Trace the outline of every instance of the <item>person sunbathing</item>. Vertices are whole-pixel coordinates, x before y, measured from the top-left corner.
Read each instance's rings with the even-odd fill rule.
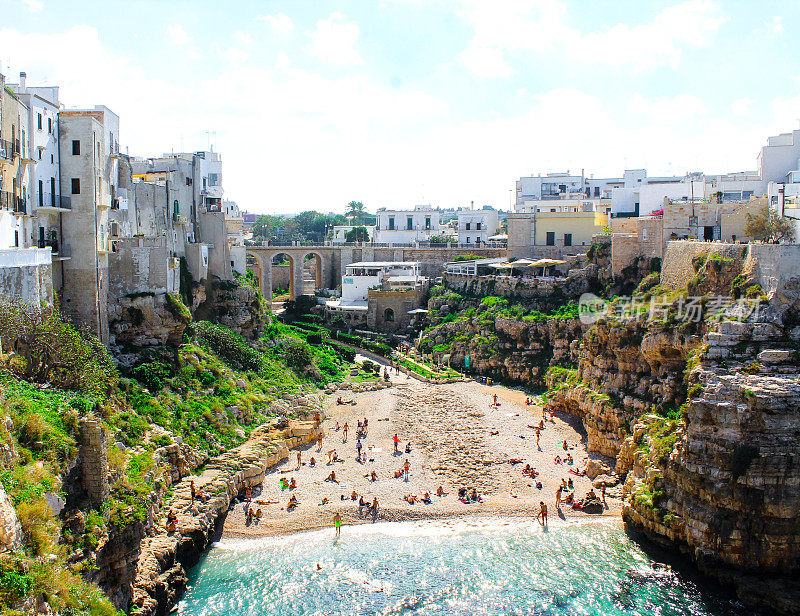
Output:
[[[402,467],[394,472],[394,478],[402,478],[404,474],[404,470]]]
[[[492,436],[499,435],[499,431],[495,430],[496,431],[490,431],[490,436]]]
[[[298,501],[295,495],[293,494],[289,500],[287,504],[287,511],[288,511],[294,508],[298,505]]]
[[[421,499],[423,503],[427,504],[431,504],[432,500],[430,493],[426,491],[422,499]]]
[[[508,463],[514,465],[522,463],[522,459],[512,458],[508,460]]]
[[[312,468],[316,466],[316,461],[314,457],[313,457],[310,459],[309,466],[312,467]]]
[[[334,471],[332,471],[329,476],[324,480],[327,481],[333,482],[338,484],[339,482],[336,477]]]
[[[292,476],[289,486],[289,490],[293,490],[297,487],[295,479]]]
[[[437,488],[436,493],[436,494],[438,497],[442,497],[447,495],[449,493],[444,492],[443,488],[441,485]]]
[[[556,456],[554,460],[555,464],[562,464],[562,460],[560,456]]]
[[[358,495],[355,490],[353,490],[350,497],[352,501],[354,501],[358,499]]]
[[[375,471],[373,470],[370,475],[370,479],[372,482],[376,482],[377,480],[377,475]]]
[[[404,496],[404,500],[410,504],[414,505],[417,499],[416,495],[411,494]]]
[[[289,488],[289,484],[286,478],[285,477],[281,477],[279,481],[280,489],[284,490]]]
[[[574,461],[572,456],[570,455],[572,454],[567,454],[567,456],[566,461],[568,465],[573,465]]]

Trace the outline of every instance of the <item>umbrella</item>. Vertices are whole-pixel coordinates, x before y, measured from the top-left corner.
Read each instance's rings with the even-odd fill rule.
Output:
[[[559,260],[544,258],[537,261],[530,263],[530,267],[544,267],[563,264],[567,262],[563,260]]]

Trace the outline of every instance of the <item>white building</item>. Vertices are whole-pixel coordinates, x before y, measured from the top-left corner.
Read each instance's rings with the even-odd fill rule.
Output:
[[[365,321],[368,307],[368,291],[387,285],[406,287],[422,284],[426,279],[420,275],[421,267],[420,262],[357,262],[346,266],[342,281],[341,298],[326,301],[326,310],[331,313],[349,313],[351,317],[346,320]]]
[[[499,227],[498,212],[492,209],[482,209],[478,210],[468,209],[464,209],[457,212],[458,243],[467,244],[484,245],[488,240],[488,238],[496,234]]]
[[[375,243],[412,243],[429,241],[431,237],[440,235],[440,211],[429,206],[417,206],[412,210],[388,210],[381,207],[376,214],[376,225],[374,239]]]
[[[332,234],[332,243],[337,244],[342,244],[347,242],[346,237],[348,233],[357,228],[365,228],[367,232],[367,241],[373,241],[376,227],[373,225],[358,225],[354,226],[348,225],[337,225],[333,227]]]

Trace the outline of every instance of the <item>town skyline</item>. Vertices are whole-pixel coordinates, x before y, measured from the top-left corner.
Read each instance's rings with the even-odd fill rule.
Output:
[[[9,80],[26,71],[30,84],[59,86],[65,106],[105,104],[121,117],[120,144],[136,157],[213,148],[225,158],[227,197],[254,213],[292,214],[305,210],[338,211],[355,198],[372,210],[429,203],[447,208],[477,204],[509,209],[515,179],[530,174],[565,171],[615,177],[625,169],[645,168],[653,175],[754,170],[756,155],[768,136],[796,129],[800,96],[800,69],[792,65],[799,44],[786,34],[797,24],[788,3],[771,3],[765,8],[710,1],[660,2],[634,14],[629,3],[517,3],[385,1],[375,6],[328,2],[313,5],[241,2],[235,16],[203,3],[161,5],[155,22],[150,1],[115,7],[113,12],[92,9],[94,2],[1,1],[5,24],[0,30],[0,63]],[[739,79],[749,72],[760,79]]]

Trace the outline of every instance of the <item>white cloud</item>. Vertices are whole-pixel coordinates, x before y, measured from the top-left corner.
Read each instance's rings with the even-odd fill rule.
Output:
[[[513,69],[505,62],[502,52],[496,48],[488,47],[473,47],[464,50],[459,57],[467,69],[480,78],[490,78],[494,77],[499,78],[508,77],[513,73]]]
[[[753,103],[755,103],[754,99],[748,97],[744,97],[732,101],[731,106],[731,113],[737,116],[745,116],[749,114]]]
[[[38,12],[42,10],[44,6],[43,0],[23,0],[23,2],[28,9],[32,12]]]
[[[772,33],[777,34],[783,32],[784,28],[782,21],[783,18],[780,16],[774,16],[772,22]]]
[[[627,103],[627,107],[632,116],[644,119],[652,123],[663,124],[684,125],[692,121],[700,119],[706,115],[706,109],[702,100],[694,94],[683,93],[672,97],[646,97],[640,94],[635,94]]]
[[[611,27],[591,32],[582,32],[571,25],[571,17],[565,4],[559,0],[496,0],[490,3],[479,0],[463,0],[464,8],[461,13],[473,26],[474,34],[470,48],[461,55],[462,62],[478,76],[487,76],[486,62],[475,62],[474,57],[491,58],[494,66],[508,66],[503,59],[507,53],[537,54],[557,52],[584,63],[631,67],[637,71],[663,66],[678,67],[684,50],[706,46],[725,19],[719,4],[710,0],[688,0],[662,10],[650,22],[634,25],[619,23]],[[510,74],[510,68],[500,73]]]
[[[358,65],[363,64],[363,60],[356,46],[360,31],[358,25],[354,22],[346,21],[342,14],[334,12],[326,19],[317,21],[315,30],[309,34],[311,41],[310,55],[333,65]]]
[[[189,58],[196,58],[200,57],[199,51],[195,46],[192,38],[180,24],[174,24],[172,25],[168,25],[166,29],[168,36],[173,45],[183,50]]]
[[[290,17],[281,12],[276,15],[264,15],[257,17],[258,20],[266,22],[269,27],[276,35],[285,36],[291,35],[294,29],[294,25]]]

